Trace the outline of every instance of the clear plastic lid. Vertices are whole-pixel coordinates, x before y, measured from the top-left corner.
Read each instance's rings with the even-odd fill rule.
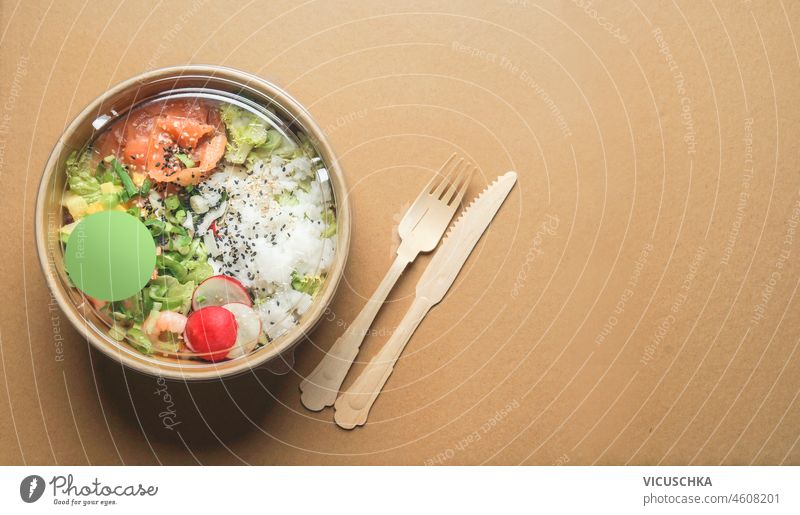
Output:
[[[70,233],[91,215],[112,210],[126,213],[146,227],[155,241],[156,265],[146,285],[135,295],[122,299],[94,299],[80,291],[95,314],[104,322],[107,335],[143,353],[207,361],[236,359],[269,344],[299,323],[324,283],[336,250],[336,205],[327,170],[312,141],[290,120],[282,119],[271,107],[225,91],[201,88],[175,89],[140,102],[125,112],[102,116],[93,120],[94,135],[61,172],[68,176],[62,198],[62,251],[74,244]]]

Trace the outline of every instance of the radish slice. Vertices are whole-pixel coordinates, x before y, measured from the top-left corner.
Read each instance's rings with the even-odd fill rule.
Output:
[[[253,350],[258,342],[261,331],[261,320],[257,313],[249,306],[241,303],[230,303],[221,307],[230,311],[234,316],[238,325],[237,340],[226,357],[231,359],[246,355]]]
[[[252,307],[252,302],[249,294],[245,288],[239,281],[232,277],[224,275],[218,275],[209,278],[202,282],[195,290],[192,299],[192,309],[197,310],[209,306],[223,306],[230,303],[241,303]]]

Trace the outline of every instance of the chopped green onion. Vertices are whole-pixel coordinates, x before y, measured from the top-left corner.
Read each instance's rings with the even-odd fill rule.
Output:
[[[125,191],[126,195],[130,198],[136,195],[139,191],[134,184],[132,180],[125,169],[119,161],[113,158],[111,162],[114,170],[119,177]]]
[[[140,324],[136,324],[127,331],[127,336],[132,345],[144,354],[152,354],[153,352],[152,343],[142,330]]]
[[[159,270],[169,270],[178,281],[184,281],[188,272],[185,267],[178,260],[167,254],[162,254],[156,257],[156,265]]]
[[[195,163],[190,157],[185,154],[179,153],[180,154],[175,154],[175,157],[183,163],[186,168],[191,168],[195,167]]]
[[[186,229],[179,225],[175,225],[168,221],[164,223],[164,233],[178,234],[185,235],[186,233]]]
[[[149,192],[152,184],[149,178],[145,178],[143,182],[140,190],[140,194],[142,197],[147,196]]]
[[[165,199],[165,204],[166,208],[172,211],[176,209],[180,206],[180,201],[178,197],[174,195],[170,196]]]
[[[187,235],[178,235],[170,240],[167,245],[167,250],[177,251],[181,254],[185,255],[188,254],[191,249],[192,238]]]
[[[149,219],[144,221],[144,225],[150,230],[151,234],[155,237],[159,236],[167,231],[166,224],[164,221],[157,219]]]

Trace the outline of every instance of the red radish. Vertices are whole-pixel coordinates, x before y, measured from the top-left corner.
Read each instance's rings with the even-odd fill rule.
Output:
[[[227,355],[228,358],[234,358],[242,356],[252,351],[258,342],[259,337],[261,333],[261,320],[257,313],[249,306],[241,303],[230,303],[223,306],[223,308],[232,312],[236,318],[238,329],[236,342]]]
[[[243,285],[236,279],[232,277],[224,275],[217,275],[209,278],[202,282],[195,290],[192,299],[192,306],[193,310],[198,310],[204,307],[211,306],[221,306],[234,302],[252,306],[252,302],[249,294]]]
[[[189,348],[197,353],[199,357],[205,360],[214,362],[224,359],[237,340],[238,328],[236,318],[232,312],[219,306],[209,306],[193,312],[189,315],[184,332],[184,338]]]

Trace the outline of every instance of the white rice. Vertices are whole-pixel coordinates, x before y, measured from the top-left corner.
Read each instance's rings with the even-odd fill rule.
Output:
[[[256,161],[249,170],[241,166],[228,166],[199,185],[198,191],[211,207],[197,227],[197,234],[203,237],[215,274],[225,274],[236,278],[253,292],[256,299],[255,307],[261,318],[264,331],[270,339],[276,338],[293,327],[314,301],[308,294],[294,290],[291,285],[293,271],[303,275],[325,275],[331,265],[335,250],[335,237],[321,238],[326,226],[323,215],[331,205],[332,197],[328,181],[320,182],[309,158],[301,156],[288,162],[274,155],[269,162]],[[296,205],[281,203],[275,198],[290,193],[297,199]],[[211,222],[216,216],[217,235],[214,239]],[[305,192],[299,185],[310,181],[309,191]],[[318,174],[326,179],[328,174]],[[214,209],[227,204],[223,209]]]

